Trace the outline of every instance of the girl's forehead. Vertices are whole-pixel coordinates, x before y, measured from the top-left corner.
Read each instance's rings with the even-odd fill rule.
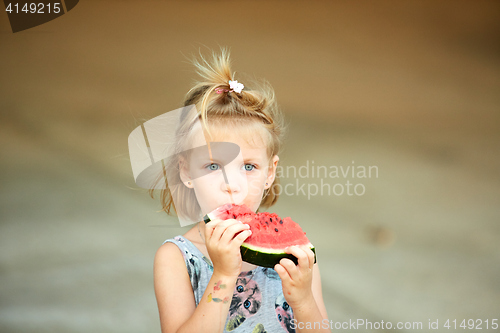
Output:
[[[191,147],[197,147],[205,145],[208,141],[217,142],[231,142],[237,144],[245,152],[250,155],[266,155],[267,149],[267,145],[266,130],[260,126],[248,126],[240,125],[232,126],[217,124],[212,125],[207,129],[211,132],[203,131],[200,122],[193,127],[191,134]]]

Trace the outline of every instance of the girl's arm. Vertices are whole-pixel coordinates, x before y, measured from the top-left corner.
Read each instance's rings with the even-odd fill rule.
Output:
[[[322,288],[320,272],[318,264],[316,263],[313,267],[313,274],[312,287],[313,295],[319,310],[323,318],[324,319],[328,319],[328,317],[322,294]]]
[[[161,246],[155,257],[154,271],[155,291],[159,310],[162,333],[203,332],[222,332],[226,321],[236,281],[241,269],[241,255],[238,264],[239,246],[250,234],[248,226],[233,220],[225,221],[214,221],[210,227],[207,223],[207,247],[214,266],[214,273],[197,308],[194,298],[193,291],[182,254],[175,244],[167,243]],[[221,222],[216,231],[212,230]]]
[[[189,319],[194,312],[196,307],[194,297],[190,280],[184,260],[179,248],[174,243],[165,243],[157,251],[154,262],[154,287],[159,311],[161,330],[162,333],[173,332],[177,332],[181,325]]]
[[[331,332],[331,329],[322,295],[321,287],[321,283],[318,264],[314,264],[313,270],[312,287],[313,298],[308,301],[305,301],[299,306],[294,309],[294,317],[297,321],[297,326],[296,333],[309,332]],[[309,327],[314,329],[307,329],[307,323],[311,323]]]
[[[283,259],[274,268],[280,276],[282,283],[284,296],[288,303],[292,308],[295,321],[294,325],[297,333],[312,332],[331,332],[325,305],[323,301],[320,275],[318,265],[314,263],[314,253],[307,247],[302,247],[292,246],[285,251],[292,254],[299,259],[297,267],[290,259]]]

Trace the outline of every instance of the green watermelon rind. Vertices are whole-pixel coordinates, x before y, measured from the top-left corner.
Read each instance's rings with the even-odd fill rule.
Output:
[[[298,263],[298,259],[294,255],[283,252],[283,250],[272,249],[256,248],[248,244],[243,243],[240,249],[242,260],[248,263],[263,267],[272,268],[282,260],[280,259],[287,258],[293,261],[296,266]],[[310,247],[314,254],[314,263],[316,263],[316,256],[315,247],[309,243],[308,247]]]
[[[211,215],[213,214],[206,214],[203,218],[203,219],[205,223],[206,224],[213,220],[214,218],[215,217]]]

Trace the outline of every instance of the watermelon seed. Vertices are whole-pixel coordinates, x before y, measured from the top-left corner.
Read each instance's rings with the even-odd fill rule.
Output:
[[[277,232],[279,231],[278,228],[273,229]]]
[[[269,218],[270,222],[272,222],[272,218]]]
[[[281,224],[283,224],[283,221],[281,220],[278,222]]]

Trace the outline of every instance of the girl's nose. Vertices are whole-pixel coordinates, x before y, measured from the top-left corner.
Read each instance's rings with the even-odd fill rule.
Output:
[[[228,183],[230,184],[223,183],[222,186],[221,190],[226,193],[231,194],[236,194],[240,192],[241,191],[241,187],[233,182]]]
[[[239,193],[246,188],[246,180],[247,182],[246,176],[238,172],[232,172],[229,170],[227,170],[231,168],[224,168],[223,173],[225,173],[223,176],[224,180],[221,184],[221,190],[226,193],[234,194]]]

